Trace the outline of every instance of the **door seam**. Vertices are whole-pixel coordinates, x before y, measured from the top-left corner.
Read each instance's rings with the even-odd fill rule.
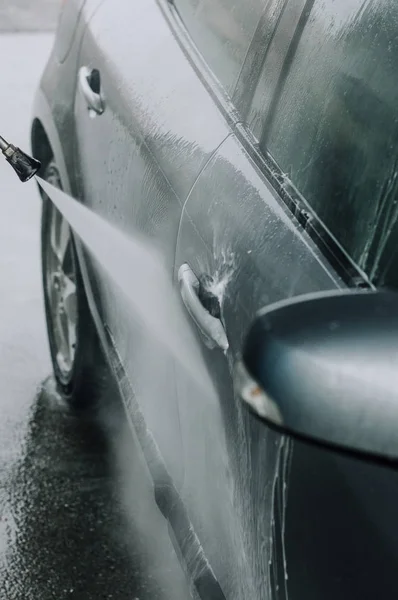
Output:
[[[173,283],[175,279],[176,264],[178,240],[179,240],[185,208],[198,181],[204,171],[225,141],[234,133],[230,132],[217,146],[209,156],[199,171],[192,184],[183,203],[181,211],[177,234],[175,242],[173,266]],[[173,360],[173,365],[177,406],[178,421],[181,434],[181,447],[183,456],[185,456],[185,448],[184,437],[182,431],[181,419],[178,395],[178,388],[176,364]],[[185,461],[184,463],[184,467],[182,471],[182,476],[181,489],[182,491],[185,481],[185,477],[186,473],[185,468]]]
[[[175,269],[176,257],[178,240],[180,234],[182,221],[184,212],[187,204],[196,185],[202,174],[209,164],[222,145],[226,142],[227,139],[233,135],[232,130],[217,146],[209,156],[201,168],[194,180],[183,203],[181,211],[180,219],[178,229],[175,246],[174,257],[174,271]]]

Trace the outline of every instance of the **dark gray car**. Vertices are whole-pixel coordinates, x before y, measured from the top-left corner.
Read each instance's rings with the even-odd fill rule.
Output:
[[[161,252],[168,275],[180,289],[199,349],[217,390],[217,400],[195,391],[185,373],[130,314],[122,294],[108,281],[99,265],[48,200],[43,203],[43,274],[49,337],[56,378],[63,393],[75,406],[90,404],[102,347],[118,379],[128,415],[136,429],[152,477],[157,505],[169,524],[170,536],[193,590],[201,599],[371,599],[388,596],[397,585],[398,534],[396,509],[398,479],[393,471],[284,437],[268,429],[244,408],[232,389],[232,375],[247,330],[260,307],[304,293],[347,288],[397,287],[397,253],[398,5],[391,0],[65,0],[54,46],[37,94],[32,127],[32,151],[44,164],[43,175],[127,234],[139,233]]]

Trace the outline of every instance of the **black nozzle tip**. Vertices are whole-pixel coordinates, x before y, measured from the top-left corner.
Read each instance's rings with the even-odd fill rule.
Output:
[[[11,165],[22,182],[25,182],[31,179],[39,170],[41,166],[41,163],[32,157],[23,152],[18,148],[7,142],[0,135],[0,149],[3,153],[6,159]]]
[[[23,152],[18,148],[12,146],[12,150],[9,154],[6,150],[6,158],[17,174],[19,178],[23,183],[31,179],[39,170],[42,164],[37,160]]]

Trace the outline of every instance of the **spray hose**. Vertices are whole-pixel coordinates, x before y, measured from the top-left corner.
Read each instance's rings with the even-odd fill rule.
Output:
[[[23,152],[19,148],[8,143],[5,139],[0,136],[0,149],[3,154],[18,176],[21,181],[25,182],[29,180],[37,173],[41,166],[41,163],[32,157]]]

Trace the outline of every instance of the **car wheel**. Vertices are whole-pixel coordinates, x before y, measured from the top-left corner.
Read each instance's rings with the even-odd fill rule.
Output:
[[[41,236],[42,270],[45,312],[51,357],[56,381],[63,397],[75,408],[86,408],[93,405],[97,399],[103,373],[104,361],[98,337],[88,305],[80,272],[74,239],[68,223],[43,191],[42,224]],[[54,186],[61,188],[61,179],[56,165],[52,161],[44,171],[43,178]]]

